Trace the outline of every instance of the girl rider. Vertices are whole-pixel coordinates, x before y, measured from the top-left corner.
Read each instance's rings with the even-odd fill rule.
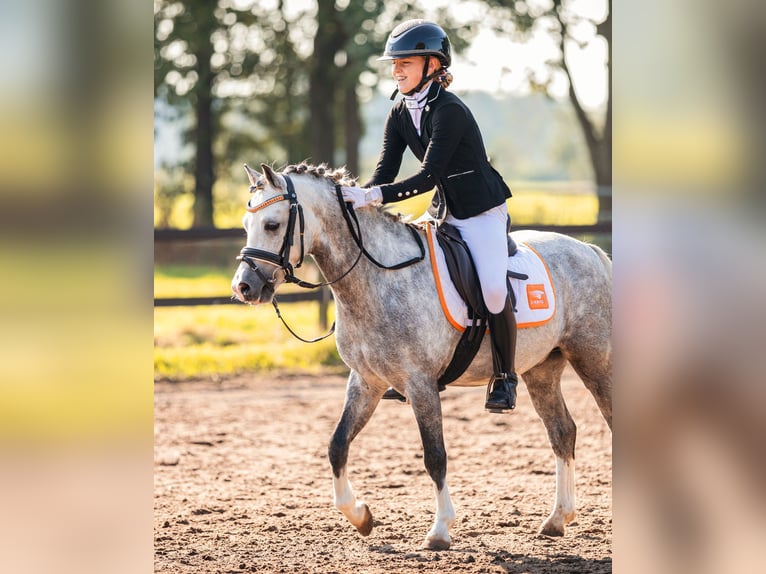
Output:
[[[392,74],[404,98],[393,106],[386,121],[382,150],[372,179],[362,187],[342,187],[344,198],[358,208],[371,204],[396,202],[438,188],[428,212],[433,216],[458,228],[472,255],[489,315],[488,322],[492,345],[494,373],[488,385],[485,408],[491,412],[508,412],[515,407],[517,380],[514,366],[516,322],[508,291],[507,275],[507,226],[510,221],[506,205],[511,193],[501,176],[489,163],[479,128],[469,109],[459,98],[446,90],[453,78],[447,69],[451,63],[450,42],[444,30],[436,24],[420,19],[406,21],[396,27],[388,38],[384,54],[379,60],[391,60]],[[410,177],[395,182],[407,146],[421,162],[420,170]],[[388,389],[383,398],[404,398],[393,389]]]

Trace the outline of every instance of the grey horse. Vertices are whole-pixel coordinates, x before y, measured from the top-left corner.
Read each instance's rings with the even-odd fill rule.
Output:
[[[263,174],[246,166],[252,193],[243,222],[247,235],[246,253],[232,280],[233,296],[247,304],[267,303],[304,256],[310,254],[331,285],[336,307],[336,341],[339,354],[350,370],[343,411],[328,447],[332,467],[335,505],[362,535],[369,535],[374,525],[369,507],[355,495],[347,475],[347,461],[350,443],[368,422],[388,386],[407,396],[417,421],[424,449],[424,464],[434,484],[436,504],[435,520],[422,546],[434,550],[450,548],[449,528],[456,519],[446,480],[446,461],[438,380],[448,364],[460,336],[441,310],[428,253],[420,262],[394,271],[382,269],[363,257],[344,220],[335,185],[353,185],[345,171],[307,165],[289,166],[280,173],[261,163]],[[575,515],[574,462],[576,427],[561,393],[560,376],[569,362],[592,395],[611,429],[611,261],[600,248],[554,232],[517,231],[512,234],[516,242],[526,243],[542,256],[550,270],[558,305],[554,318],[541,326],[519,330],[515,362],[537,413],[544,422],[556,461],[556,493],[552,512],[542,524],[541,533],[560,537]],[[410,226],[382,207],[361,209],[357,213],[364,246],[381,264],[390,266],[421,255]],[[493,370],[489,343],[486,339],[470,367],[452,386],[485,386]]]

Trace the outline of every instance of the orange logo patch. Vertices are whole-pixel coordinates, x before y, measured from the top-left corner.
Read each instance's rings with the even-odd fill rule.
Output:
[[[533,310],[538,309],[548,309],[549,305],[543,284],[527,284],[526,289],[529,308]]]

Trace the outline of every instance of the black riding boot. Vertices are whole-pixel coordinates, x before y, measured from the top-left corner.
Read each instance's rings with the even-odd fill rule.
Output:
[[[495,314],[489,314],[488,320],[492,349],[494,373],[488,385],[485,406],[490,412],[497,413],[514,409],[516,400],[516,390],[518,381],[514,366],[516,342],[516,322],[510,296],[507,296],[505,307],[501,313]]]

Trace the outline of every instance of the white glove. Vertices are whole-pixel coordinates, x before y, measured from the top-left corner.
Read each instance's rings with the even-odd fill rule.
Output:
[[[352,203],[354,208],[357,209],[364,207],[368,205],[380,203],[382,200],[382,193],[379,187],[375,187],[368,189],[357,187],[351,187],[341,186],[341,190],[344,200],[349,203]]]

